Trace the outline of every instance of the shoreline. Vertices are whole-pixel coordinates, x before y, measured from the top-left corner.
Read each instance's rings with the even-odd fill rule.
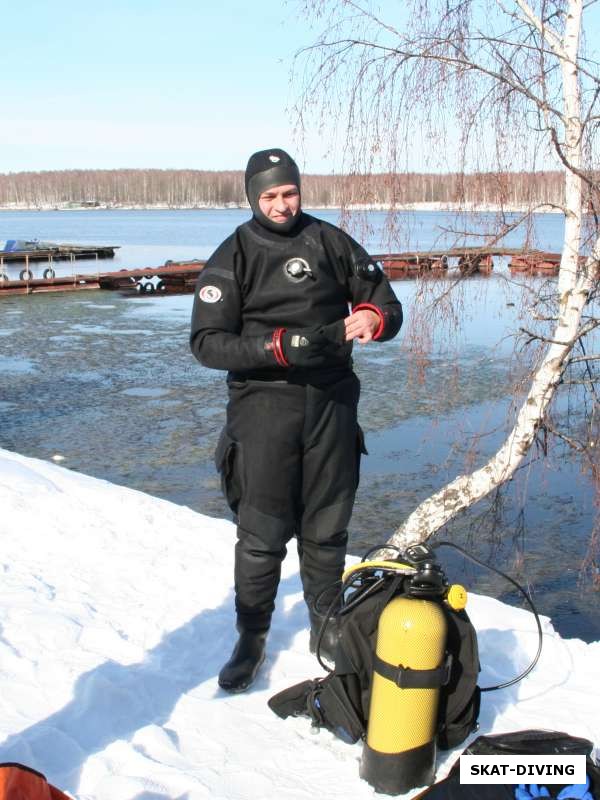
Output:
[[[22,204],[0,205],[0,212],[35,211],[45,212],[50,211],[181,211],[250,210],[248,205],[230,203],[221,205],[198,204],[190,205],[144,204],[107,204],[91,205],[49,204],[34,205]],[[433,202],[420,202],[400,205],[394,209],[398,212],[442,212],[467,214],[506,213],[523,214],[529,212],[536,214],[563,214],[562,210],[554,206],[542,205],[532,210],[525,204],[510,204],[503,206],[487,203],[470,203],[466,204]],[[390,204],[373,204],[355,204],[347,206],[345,210],[351,212],[374,211],[383,211],[388,212],[392,210]],[[307,211],[340,211],[340,205],[316,206],[307,205],[302,207]]]

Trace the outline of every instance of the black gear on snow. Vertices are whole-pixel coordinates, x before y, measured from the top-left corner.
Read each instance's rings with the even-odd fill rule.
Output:
[[[391,573],[377,583],[375,590],[365,591],[354,606],[349,603],[346,610],[334,617],[338,622],[339,638],[335,652],[335,668],[327,677],[303,682],[280,692],[269,700],[269,706],[280,717],[304,715],[311,717],[315,726],[324,727],[346,742],[353,743],[366,736],[368,721],[379,617],[392,598],[404,594],[406,586],[401,575]],[[451,749],[461,743],[477,726],[480,703],[480,692],[477,681],[480,668],[476,632],[465,610],[455,611],[446,604],[440,604],[448,627],[446,649],[451,655],[449,679],[439,690],[437,745],[442,749]]]

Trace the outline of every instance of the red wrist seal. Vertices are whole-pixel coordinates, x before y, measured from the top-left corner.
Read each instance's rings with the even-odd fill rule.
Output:
[[[285,328],[276,328],[273,333],[272,339],[271,341],[273,354],[278,365],[284,367],[290,367],[289,363],[285,357],[282,345],[282,337],[286,330]]]
[[[361,310],[369,310],[377,314],[379,318],[379,325],[376,331],[373,336],[373,340],[377,340],[383,333],[385,326],[385,318],[383,312],[376,306],[369,303],[362,303],[352,308],[352,313]]]

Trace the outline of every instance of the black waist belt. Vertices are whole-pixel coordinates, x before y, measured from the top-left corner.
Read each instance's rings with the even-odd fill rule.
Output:
[[[275,381],[287,381],[288,373],[288,369],[277,369],[275,368],[271,370],[252,370],[245,372],[241,372],[237,371],[228,373],[228,381],[241,382],[248,380]]]
[[[346,377],[352,373],[351,365],[338,365],[317,370],[298,369],[294,368],[258,370],[228,372],[228,381],[241,382],[248,380],[255,380],[267,382],[284,382],[298,384],[328,385],[336,382]]]

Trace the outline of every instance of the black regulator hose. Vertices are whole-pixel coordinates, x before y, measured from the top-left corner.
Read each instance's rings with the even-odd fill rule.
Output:
[[[323,620],[317,638],[315,646],[315,654],[320,665],[327,672],[331,673],[335,670],[327,664],[321,657],[321,644],[324,634],[327,625],[333,617],[340,617],[346,614],[362,601],[378,590],[385,583],[385,579],[381,578],[375,581],[363,591],[361,592],[359,597],[347,603],[344,603],[344,596],[347,590],[353,587],[359,575],[351,575],[345,582],[341,582],[338,590],[323,616]],[[331,587],[328,587],[319,594],[315,602],[315,609],[318,609],[320,601],[325,593],[329,591],[339,584],[335,584]]]
[[[373,553],[380,551],[387,550],[394,550],[398,555],[400,559],[404,556],[404,552],[397,546],[392,544],[386,544],[384,545],[377,545],[370,548],[362,557],[361,562],[365,562],[369,560]]]
[[[481,693],[507,688],[517,683],[528,675],[535,667],[540,657],[543,643],[543,634],[539,617],[537,610],[529,594],[518,582],[502,571],[477,558],[460,546],[452,542],[443,540],[430,544],[431,549],[446,547],[456,550],[473,562],[495,573],[509,582],[523,595],[534,616],[538,632],[538,646],[536,654],[529,666],[516,677],[508,681],[496,685],[480,688]],[[347,613],[356,605],[379,589],[386,580],[382,577],[364,590],[354,601],[344,604],[343,599],[345,592],[352,587],[359,575],[350,575],[347,580],[340,584],[324,615],[324,620],[316,640],[316,656],[321,667],[329,673],[334,671],[321,657],[320,650],[325,627],[333,617]],[[366,552],[362,559],[364,563],[375,551],[389,549],[396,550],[402,559],[403,552],[396,546],[387,544],[373,547]],[[319,595],[315,604],[318,608],[319,602],[326,591],[329,591],[335,587],[329,587]]]
[[[543,635],[540,621],[538,613],[530,596],[519,583],[502,571],[480,560],[458,545],[452,542],[442,540],[431,544],[432,549],[436,549],[439,547],[448,547],[456,550],[464,556],[480,566],[486,568],[504,578],[510,583],[522,594],[529,606],[534,616],[536,622],[538,633],[538,648],[535,657],[529,666],[523,672],[513,679],[493,686],[483,687],[479,691],[484,692],[492,691],[506,688],[515,684],[527,676],[533,670],[537,663],[541,654],[543,639]]]

